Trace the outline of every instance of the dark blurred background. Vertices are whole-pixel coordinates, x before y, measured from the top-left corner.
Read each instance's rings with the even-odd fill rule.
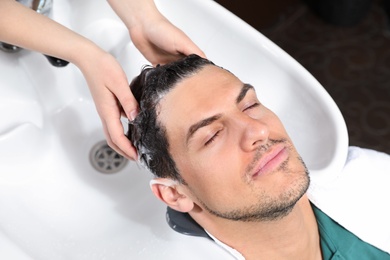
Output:
[[[390,0],[266,0],[254,2],[250,0],[215,0],[266,36],[288,53],[300,63],[322,84],[338,105],[346,121],[351,145],[369,148],[390,153],[390,14]]]

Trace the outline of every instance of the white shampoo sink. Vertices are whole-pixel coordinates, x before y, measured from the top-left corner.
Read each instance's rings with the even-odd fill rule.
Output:
[[[175,232],[167,224],[165,218],[166,207],[152,195],[148,183],[152,175],[131,162],[114,174],[104,174],[97,171],[90,163],[90,152],[95,145],[104,139],[101,123],[85,81],[79,70],[72,64],[62,68],[53,67],[42,54],[25,51],[16,54],[0,53],[0,69],[3,73],[0,79],[0,259],[78,260],[167,259],[233,259],[228,253],[208,239],[186,236]],[[244,81],[254,85],[262,102],[280,116],[308,167],[314,180],[326,182],[332,180],[336,173],[340,172],[346,160],[348,144],[347,131],[342,115],[332,99],[320,84],[298,63],[272,42],[231,13],[211,0],[156,0],[157,5],[163,14],[192,38],[213,62],[231,71]],[[115,56],[122,65],[130,80],[140,73],[142,66],[148,63],[132,44],[126,28],[104,0],[54,0],[53,19],[88,37]]]

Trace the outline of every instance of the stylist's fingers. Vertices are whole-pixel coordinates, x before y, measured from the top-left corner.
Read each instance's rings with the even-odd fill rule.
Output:
[[[98,88],[99,92],[95,102],[98,108],[98,111],[101,118],[108,145],[123,156],[134,161],[138,157],[135,149],[129,140],[125,135],[123,126],[121,120],[122,113],[124,113],[127,118],[134,118],[136,115],[138,105],[128,85],[127,77],[121,68],[117,66],[117,69],[113,71],[106,71],[108,77],[104,88]],[[116,63],[112,63],[111,69],[113,68]]]
[[[126,116],[130,121],[134,120],[136,116],[138,113],[138,104],[131,91],[129,86],[127,82],[127,78],[124,72],[122,71],[123,74],[121,78],[124,79],[114,83],[116,84],[112,87],[107,87],[114,95],[119,102]]]
[[[126,117],[130,120],[134,120],[138,112],[138,104],[131,91],[127,84],[127,80],[123,80],[116,83],[115,87],[109,89],[115,97],[112,97],[117,99],[117,103],[115,107],[105,108],[113,111],[105,111],[107,112],[103,119],[104,123],[105,132],[108,144],[115,150],[117,151],[127,158],[133,160],[137,159],[137,154],[134,147],[126,136],[125,137],[123,126],[120,120],[121,119],[121,115],[124,111]]]
[[[127,137],[125,136],[123,127],[120,120],[116,120],[111,118],[106,119],[108,120],[103,121],[103,127],[107,142],[110,147],[123,156],[128,159],[132,160],[136,160],[137,154],[135,147],[131,143]]]
[[[189,38],[183,33],[184,34],[182,38],[181,36],[181,42],[177,43],[176,42],[176,46],[177,52],[178,52],[187,56],[191,54],[196,54],[204,58],[206,58],[206,56],[204,52]]]

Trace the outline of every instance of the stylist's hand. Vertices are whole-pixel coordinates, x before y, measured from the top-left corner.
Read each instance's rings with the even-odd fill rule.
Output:
[[[130,35],[133,42],[139,51],[143,54],[146,59],[154,65],[167,63],[191,54],[197,54],[200,56],[205,57],[205,55],[189,38],[186,34],[175,26],[158,12],[153,18],[140,20],[139,22],[129,28]]]
[[[132,120],[136,116],[138,104],[132,94],[128,85],[128,81],[126,76],[120,65],[114,57],[99,48],[94,48],[93,52],[90,47],[89,52],[78,66],[82,72],[87,82],[95,104],[98,113],[101,119],[108,145],[120,154],[128,159],[134,160],[138,157],[135,149],[124,133],[123,125],[120,120],[122,115]]]
[[[87,64],[78,66],[82,71],[86,79],[95,103],[97,111],[101,119],[105,135],[109,146],[128,159],[137,160],[137,153],[134,147],[125,135],[121,120],[121,116],[125,116],[132,121],[138,113],[138,105],[130,90],[126,76],[121,67],[114,57],[107,53],[103,52],[100,54],[91,55],[91,61]],[[180,30],[162,16],[160,16],[152,23],[150,19],[144,24],[140,24],[133,27],[130,31],[133,42],[145,57],[153,64],[163,64],[193,53],[204,56],[203,52]]]
[[[87,82],[104,129],[108,144],[119,153],[129,159],[136,159],[137,154],[135,149],[125,135],[123,127],[120,120],[122,111],[129,118],[133,117],[137,110],[137,103],[132,94],[129,88],[127,78],[121,67],[114,57],[103,50],[94,43],[64,26],[32,10],[13,0],[0,0],[0,41],[7,42],[24,48],[33,50],[69,61],[76,65],[82,72]],[[130,0],[137,4],[144,2],[137,0]],[[122,0],[119,0],[119,3],[126,3]],[[47,37],[49,31],[50,37]]]
[[[162,15],[157,8],[153,0],[108,0],[109,4],[125,24],[129,31],[131,39],[137,48],[143,55],[146,59],[154,65],[167,63],[190,54],[197,54],[200,56],[205,57],[204,53],[197,47],[185,33],[175,26]]]

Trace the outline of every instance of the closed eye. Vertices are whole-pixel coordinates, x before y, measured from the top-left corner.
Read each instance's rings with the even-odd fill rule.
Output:
[[[213,142],[215,141],[216,137],[218,137],[219,133],[220,135],[220,130],[216,132],[211,138],[206,141],[205,146],[207,146]]]
[[[257,102],[247,107],[242,111],[244,111],[254,108],[260,106],[260,103]]]

